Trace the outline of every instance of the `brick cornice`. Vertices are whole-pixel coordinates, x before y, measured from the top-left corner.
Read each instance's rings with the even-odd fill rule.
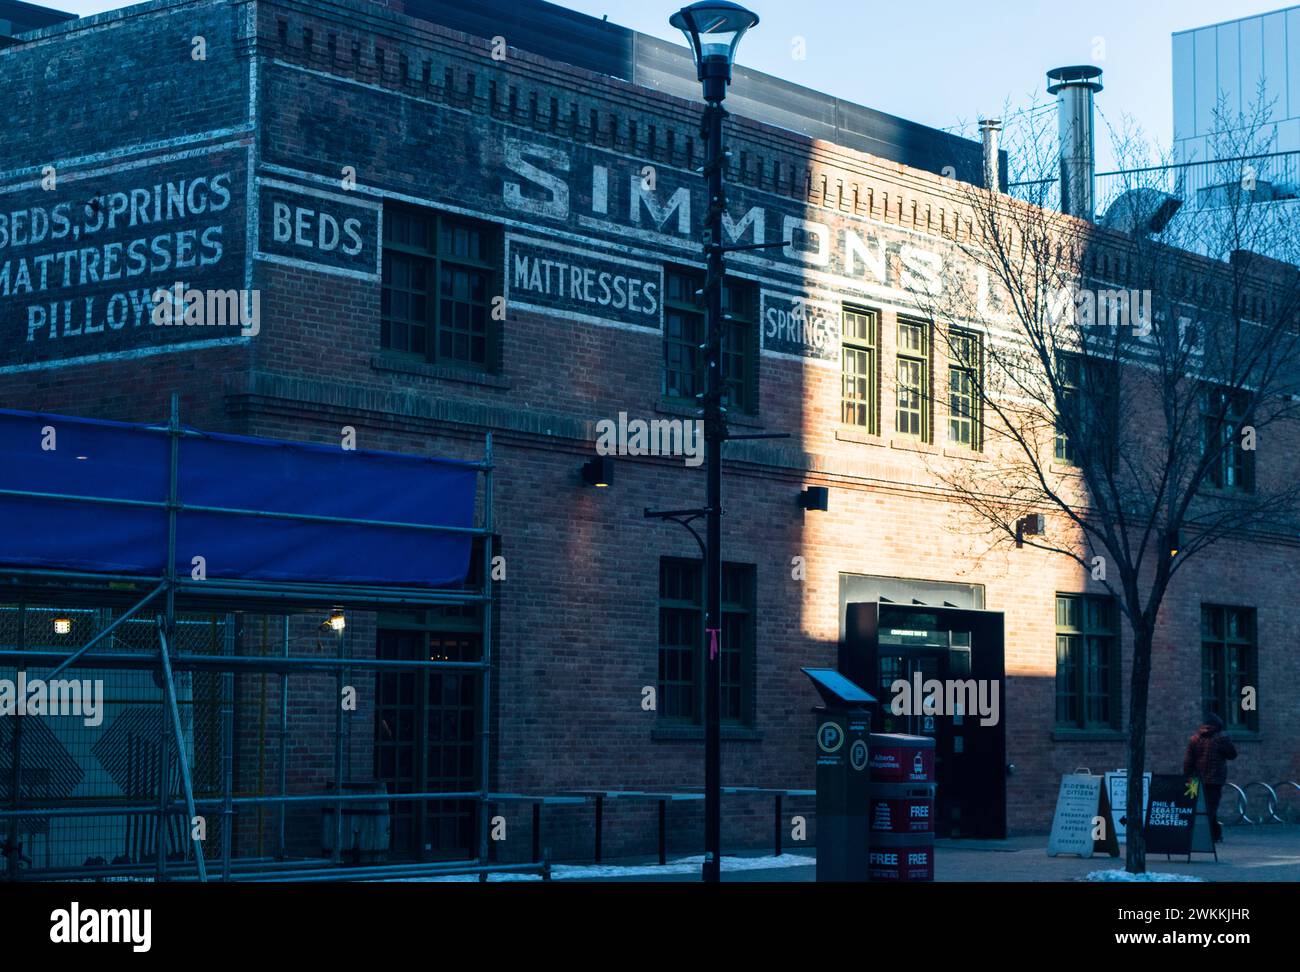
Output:
[[[309,425],[355,423],[363,418],[369,424],[421,434],[440,434],[476,438],[489,432],[506,441],[548,449],[568,448],[576,454],[589,453],[596,438],[596,421],[512,404],[449,398],[258,371],[231,377],[225,389],[227,411],[242,418],[259,415],[291,416]],[[726,465],[733,473],[790,482],[816,482],[851,487],[879,489],[901,494],[943,496],[946,491],[916,483],[891,482],[855,475],[847,459],[806,452],[796,447],[754,442],[735,442],[727,447]],[[619,461],[655,464],[677,460],[658,457],[628,457]]]
[[[257,0],[268,11],[282,11],[319,20],[335,20],[341,29],[350,28],[374,33],[394,42],[416,44],[436,53],[526,83],[555,86],[602,101],[609,109],[641,114],[694,135],[700,120],[700,103],[628,81],[553,60],[511,47],[505,62],[490,59],[490,41],[358,0]],[[737,156],[742,148],[779,156],[784,164],[798,163],[809,171],[815,184],[828,169],[849,177],[878,180],[891,190],[927,196],[929,201],[951,209],[969,205],[952,180],[841,145],[738,115],[732,115],[730,140]],[[813,199],[796,193],[791,198],[806,204],[817,205]],[[393,93],[410,94],[393,85]]]

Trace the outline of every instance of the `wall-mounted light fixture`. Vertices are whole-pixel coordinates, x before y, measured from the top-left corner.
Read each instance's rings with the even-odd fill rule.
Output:
[[[345,615],[341,608],[335,608],[331,613],[327,620],[323,622],[322,627],[328,627],[336,632],[342,632],[346,626],[346,620]]]
[[[1045,518],[1043,514],[1038,513],[1025,516],[1017,520],[1015,525],[1016,547],[1023,548],[1023,536],[1042,535],[1045,531]]]
[[[72,622],[70,618],[66,617],[56,617],[53,622],[54,630],[56,634],[63,635],[69,634],[71,630]]]
[[[1181,533],[1177,530],[1167,531],[1166,537],[1170,559],[1175,558],[1179,554],[1181,547]]]
[[[807,486],[799,496],[799,505],[802,509],[812,511],[828,511],[829,491],[827,487],[817,486]]]
[[[613,484],[614,466],[613,458],[609,456],[597,456],[584,463],[581,470],[583,482],[587,485],[599,488],[607,488]]]

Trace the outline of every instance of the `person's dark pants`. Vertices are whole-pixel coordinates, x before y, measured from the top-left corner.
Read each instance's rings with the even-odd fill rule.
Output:
[[[1222,842],[1222,827],[1217,818],[1217,811],[1223,794],[1224,784],[1207,784],[1204,787],[1207,810],[1209,815],[1213,842]]]

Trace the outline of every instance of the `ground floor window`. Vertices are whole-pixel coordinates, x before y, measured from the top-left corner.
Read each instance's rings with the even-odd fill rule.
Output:
[[[1247,709],[1242,689],[1256,685],[1257,655],[1255,610],[1251,608],[1211,605],[1202,605],[1202,699],[1204,709],[1219,716],[1230,729],[1258,731],[1258,711],[1253,705]]]
[[[1120,673],[1117,606],[1113,597],[1058,593],[1056,600],[1056,724],[1063,728],[1120,728]]]
[[[677,723],[700,723],[703,717],[704,665],[708,642],[704,628],[704,590],[702,561],[663,557],[660,564],[659,631],[659,677],[657,709],[661,721]],[[752,565],[724,564],[722,583],[721,693],[723,722],[740,725],[752,724],[751,690],[755,639],[754,620],[754,594],[755,572]]]

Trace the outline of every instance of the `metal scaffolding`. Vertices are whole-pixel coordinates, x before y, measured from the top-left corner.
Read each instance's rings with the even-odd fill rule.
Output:
[[[492,437],[487,434],[482,462],[467,463],[482,484],[478,526],[448,526],[187,504],[178,492],[180,441],[203,433],[183,427],[174,395],[167,425],[150,428],[170,436],[170,467],[166,500],[161,502],[0,489],[0,496],[114,507],[145,506],[167,511],[167,558],[161,577],[39,569],[0,569],[0,608],[16,625],[13,641],[0,625],[0,667],[48,669],[47,683],[74,669],[112,675],[118,704],[145,702],[131,710],[130,736],[76,741],[113,780],[99,787],[119,794],[108,798],[71,798],[70,789],[84,784],[86,773],[41,723],[22,718],[0,720],[11,725],[7,740],[0,738],[0,798],[0,870],[9,880],[113,878],[169,880],[381,880],[510,870],[550,872],[545,857],[515,864],[489,864],[489,804],[524,797],[491,793],[491,735],[493,470]],[[331,792],[290,793],[289,678],[333,677],[337,701],[353,671],[416,672],[424,670],[477,675],[477,787],[455,791],[347,793],[352,739],[342,703],[335,705]],[[327,524],[441,531],[481,538],[481,583],[477,589],[450,590],[364,584],[192,579],[176,572],[177,515],[183,510]],[[337,610],[442,609],[475,607],[481,612],[482,646],[478,659],[443,660],[354,657],[340,631],[333,654],[290,654],[291,616]],[[460,861],[371,862],[349,866],[343,860],[345,812],[401,801],[424,809],[432,801],[472,801],[477,813],[477,855]],[[235,793],[237,678],[259,674],[280,676],[277,792]],[[55,861],[49,847],[52,827],[105,820],[120,821],[122,855],[91,855],[80,865]],[[332,808],[333,838],[318,854],[292,852],[286,837],[286,817],[293,809]],[[233,616],[283,616],[282,642],[277,653],[237,653]],[[98,632],[75,650],[42,643],[50,616],[74,610],[89,615]],[[236,854],[240,810],[258,811],[256,853]],[[265,853],[265,812],[273,812],[274,854]],[[74,849],[106,847],[109,837],[99,833]],[[33,859],[35,839],[45,835],[45,862]],[[265,732],[257,750],[259,767],[266,754]],[[140,677],[152,673],[157,698]]]

